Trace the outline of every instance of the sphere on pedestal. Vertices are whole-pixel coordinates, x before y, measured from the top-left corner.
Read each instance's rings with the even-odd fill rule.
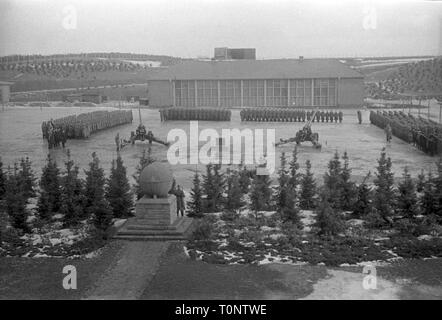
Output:
[[[167,197],[172,185],[173,180],[173,176],[172,171],[170,167],[167,163],[159,162],[154,162],[145,167],[142,171],[140,175],[139,182],[140,189],[143,195],[149,197],[156,197],[163,198]]]

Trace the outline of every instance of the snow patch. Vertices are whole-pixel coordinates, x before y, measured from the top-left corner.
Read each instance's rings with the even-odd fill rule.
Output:
[[[118,228],[122,226],[127,220],[128,219],[114,219],[113,224],[114,227]]]

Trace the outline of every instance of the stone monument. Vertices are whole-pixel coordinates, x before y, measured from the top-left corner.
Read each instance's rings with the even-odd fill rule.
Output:
[[[131,240],[185,240],[190,233],[193,220],[188,217],[177,217],[177,205],[176,198],[171,189],[173,181],[173,175],[169,164],[162,162],[154,162],[143,169],[140,175],[139,184],[143,196],[136,202],[135,211],[135,217],[128,219],[118,232],[115,238]]]

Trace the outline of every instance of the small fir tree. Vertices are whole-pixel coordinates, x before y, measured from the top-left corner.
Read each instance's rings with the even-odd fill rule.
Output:
[[[93,221],[95,228],[101,231],[105,231],[111,226],[112,222],[112,210],[109,206],[108,202],[103,198],[104,199],[98,200],[97,200],[96,204],[92,209],[94,213],[93,217]]]
[[[193,186],[190,193],[191,199],[192,200],[188,202],[189,212],[188,216],[197,218],[201,218],[203,215],[203,207],[202,198],[203,192],[201,186],[200,175],[199,177],[198,171],[195,171],[195,174],[193,180]]]
[[[336,151],[332,160],[329,161],[328,166],[328,170],[324,176],[324,186],[329,191],[326,193],[329,197],[328,202],[334,209],[341,209],[342,185],[342,169],[339,155],[337,151]]]
[[[289,221],[298,226],[299,227],[301,227],[301,222],[299,214],[299,208],[296,204],[296,191],[290,186],[287,190],[287,195],[286,202],[282,211],[282,216],[285,221]]]
[[[27,157],[21,159],[20,164],[19,179],[21,180],[21,184],[23,188],[24,193],[27,198],[36,196],[35,195],[35,190],[36,180],[37,180],[32,169],[32,164],[29,158]]]
[[[422,196],[420,198],[420,205],[422,212],[423,215],[429,216],[433,215],[436,211],[436,187],[434,182],[434,178],[431,171],[429,171],[428,174],[427,178],[425,181],[422,192]]]
[[[316,210],[316,220],[315,225],[318,229],[318,234],[324,236],[335,236],[342,232],[344,227],[344,223],[343,219],[335,209],[334,210],[328,200],[330,197],[328,188],[324,188],[321,194],[319,204]]]
[[[3,164],[0,156],[0,200],[2,200],[4,196],[5,192],[6,175],[3,170]]]
[[[62,193],[61,198],[61,202],[62,202],[60,211],[64,216],[63,221],[66,228],[77,224],[84,215],[85,196],[83,191],[84,185],[83,180],[79,178],[79,170],[78,166],[75,166],[73,161],[70,156],[70,150],[67,150],[68,159],[65,163],[65,173],[61,180],[61,189]]]
[[[255,213],[256,217],[259,211],[264,211],[270,209],[271,205],[272,192],[271,187],[271,180],[269,175],[257,175],[255,174],[252,180],[250,192],[250,201],[251,199],[250,207]]]
[[[395,202],[394,176],[391,170],[392,163],[390,158],[386,156],[385,148],[384,147],[378,160],[378,164],[376,176],[374,183],[376,187],[374,194],[374,207],[376,211],[384,221],[387,224],[391,224],[391,218],[394,212]]]
[[[126,168],[123,163],[122,157],[118,153],[117,159],[112,162],[112,165],[109,179],[107,180],[106,191],[106,198],[112,210],[113,217],[118,218],[125,218],[131,216],[132,212],[131,212],[133,205],[133,197],[130,186],[127,176],[126,172]]]
[[[215,212],[214,201],[215,196],[214,187],[213,166],[213,165],[209,163],[206,167],[206,173],[203,177],[203,194],[206,196],[203,209],[204,209],[204,212]]]
[[[43,220],[47,220],[51,219],[53,215],[59,212],[61,205],[61,194],[60,175],[60,171],[55,160],[52,159],[50,155],[48,155],[46,164],[43,170],[39,185],[40,185],[40,195],[37,206],[38,216]]]
[[[215,211],[216,212],[221,210],[224,202],[224,196],[226,180],[223,173],[221,171],[221,165],[216,163],[213,167],[213,196],[212,198],[213,202],[212,206]]]
[[[287,162],[284,151],[283,153],[282,151],[280,159],[280,166],[278,172],[278,185],[276,195],[276,201],[277,207],[279,212],[281,212],[287,207],[290,187],[289,182],[290,177],[288,173],[287,167]],[[292,196],[292,194],[289,195]]]
[[[301,209],[308,210],[314,209],[315,205],[316,187],[316,183],[312,172],[311,171],[311,164],[310,160],[306,160],[306,171],[303,175],[301,181],[300,204]]]
[[[357,218],[364,217],[365,217],[372,211],[371,192],[371,191],[367,183],[368,180],[371,174],[371,172],[369,172],[366,176],[362,182],[357,188],[357,195],[356,200],[353,207],[353,216]]]
[[[398,194],[397,208],[398,214],[399,214],[407,218],[412,219],[418,214],[418,210],[417,197],[414,183],[408,171],[408,167],[404,167],[403,180],[399,183],[398,187],[399,195]]]
[[[26,210],[26,206],[27,200],[26,195],[23,191],[23,187],[21,185],[21,181],[19,177],[17,164],[14,164],[14,168],[12,172],[10,168],[8,169],[8,173],[6,177],[5,186],[5,192],[4,196],[5,200],[5,209],[10,219],[12,226],[17,229],[21,230],[24,232],[28,232],[29,228],[27,224],[27,220],[28,214]]]
[[[416,186],[416,191],[420,193],[421,192],[423,191],[425,183],[425,174],[423,168],[418,176],[418,180]]]
[[[95,152],[92,155],[92,160],[89,165],[89,169],[85,171],[86,177],[86,185],[85,189],[86,195],[86,203],[85,210],[88,216],[93,216],[93,221],[96,228],[100,230],[105,230],[109,227],[112,220],[112,212],[105,198],[105,192],[104,188],[106,182],[103,169],[100,167],[99,160]]]
[[[248,193],[251,181],[249,172],[246,167],[242,164],[240,165],[239,182],[241,188],[241,192],[243,195]]]
[[[231,210],[235,210],[239,209],[242,205],[242,192],[241,187],[239,181],[239,173],[236,171],[229,171],[227,177],[227,190],[226,209]]]
[[[296,145],[292,153],[292,158],[289,164],[290,176],[288,184],[292,190],[294,196],[297,197],[297,189],[299,184],[300,176],[299,171],[298,173],[299,168],[299,164],[297,158],[297,148]]]
[[[437,217],[438,221],[442,223],[442,156],[441,154],[437,163],[437,175],[435,178],[435,183],[434,181],[435,187],[435,211],[434,213]]]
[[[341,190],[340,209],[347,211],[351,210],[354,206],[354,202],[356,201],[357,192],[355,184],[351,180],[351,170],[349,167],[349,159],[346,151],[342,158],[344,161],[344,163],[341,174]]]

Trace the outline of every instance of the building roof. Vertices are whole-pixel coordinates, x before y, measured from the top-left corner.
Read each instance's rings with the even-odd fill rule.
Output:
[[[244,60],[222,61],[189,61],[174,65],[158,73],[151,76],[149,80],[200,80],[241,79],[281,79],[330,78],[363,78],[362,74],[335,59],[273,59],[271,60]]]
[[[14,83],[13,82],[1,81],[0,80],[0,85],[13,85]]]

